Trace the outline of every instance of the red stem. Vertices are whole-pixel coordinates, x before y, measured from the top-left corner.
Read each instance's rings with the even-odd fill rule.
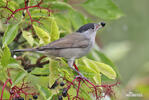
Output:
[[[38,7],[38,8],[48,10],[48,12],[52,12],[53,11],[47,8],[41,7],[39,6],[42,4],[43,0],[39,0],[41,1],[37,4],[33,6],[28,6],[28,4],[27,4],[29,1],[28,2],[25,0],[25,7],[23,8],[17,9],[14,11],[9,8],[8,7],[8,0],[5,7],[2,7],[7,9],[11,12],[13,13],[7,18],[7,23],[9,19],[10,21],[10,18],[12,18],[14,14],[18,12],[18,11],[25,10],[26,10],[30,18],[31,22],[31,23],[35,20],[33,20],[29,11],[29,8],[33,8]],[[41,22],[35,21],[39,23]]]
[[[86,81],[94,87],[95,91],[96,99],[98,99],[97,93],[97,89],[95,85],[87,79],[85,79]]]
[[[80,84],[81,82],[79,79],[78,85],[77,94],[77,98],[79,94],[80,85],[82,84]]]
[[[78,72],[79,70],[75,63],[73,65]]]
[[[12,83],[11,79],[7,79],[3,86],[1,94],[1,99],[0,100],[3,100],[3,93],[6,86],[8,82],[12,85]]]

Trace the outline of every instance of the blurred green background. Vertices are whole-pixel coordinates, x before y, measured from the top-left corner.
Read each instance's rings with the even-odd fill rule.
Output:
[[[149,58],[149,33],[149,27],[148,29],[149,23],[149,12],[148,14],[149,5],[148,7],[149,1],[147,0],[116,0],[115,2],[117,3],[119,7],[125,14],[126,15],[118,20],[114,21],[113,21],[105,28],[103,34],[100,34],[101,40],[103,43],[103,44],[105,51],[107,51],[113,52],[113,55],[108,55],[112,57],[115,55],[115,60],[116,64],[119,68],[120,72],[125,83],[126,83],[130,80],[132,76],[136,75],[139,70],[143,68],[144,65],[148,62]],[[109,48],[110,46],[116,46],[110,51]],[[118,57],[119,59],[116,58]],[[117,49],[117,53],[116,51]]]
[[[139,90],[139,94],[141,92],[145,98],[135,97],[131,97],[128,99],[133,100],[148,100],[149,88],[149,73],[148,75],[149,69],[149,27],[148,29],[149,23],[149,15],[148,10],[149,8],[148,3],[149,5],[149,0],[113,0],[125,14],[125,16],[119,19],[108,24],[104,31],[100,36],[104,50],[103,51],[114,61],[118,68],[122,77],[123,91],[126,87],[126,91],[133,91],[134,88]]]

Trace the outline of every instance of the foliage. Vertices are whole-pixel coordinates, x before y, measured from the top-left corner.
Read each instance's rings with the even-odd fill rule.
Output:
[[[28,53],[24,52],[20,57],[15,59],[13,52],[11,55],[11,50],[18,48],[25,48],[38,47],[42,45],[45,45],[62,37],[69,33],[74,31],[82,25],[91,22],[91,19],[85,16],[79,11],[74,8],[75,4],[72,3],[68,0],[64,0],[64,2],[57,0],[13,0],[9,1],[5,0],[1,0],[0,3],[1,9],[0,7],[1,14],[0,12],[1,19],[0,21],[4,31],[2,35],[1,33],[2,38],[0,37],[2,44],[0,43],[1,48],[0,49],[0,78],[0,82],[4,83],[8,79],[12,79],[12,83],[13,83],[11,87],[16,87],[14,86],[20,85],[22,80],[29,81],[31,86],[38,87],[34,90],[39,92],[40,94],[39,98],[47,100],[53,99],[62,92],[60,85],[54,90],[48,89],[47,86],[51,87],[58,78],[62,77],[65,79],[60,79],[60,81],[69,82],[73,81],[74,78],[77,74],[72,71],[68,66],[65,59],[61,58],[57,58],[58,60],[51,59],[49,64],[45,63],[39,63],[40,57],[42,55],[35,53]],[[94,50],[90,53],[96,53],[100,61],[92,55],[78,59],[76,62],[79,67],[79,71],[86,77],[90,79],[95,84],[101,85],[103,80],[112,80],[116,79],[117,74],[119,76],[115,66],[100,50]],[[79,2],[78,6],[82,6],[85,10],[94,16],[99,17],[105,20],[111,20],[120,18],[123,14],[115,4],[110,0],[88,0],[85,2]],[[87,92],[88,91],[84,85],[82,85],[81,91],[79,95],[81,98],[85,96],[85,100],[91,100],[92,95]],[[75,93],[72,86],[71,88],[70,86],[69,95],[74,96],[76,95],[76,91]],[[8,98],[9,91],[9,89],[2,98]],[[49,60],[47,57],[46,60]]]

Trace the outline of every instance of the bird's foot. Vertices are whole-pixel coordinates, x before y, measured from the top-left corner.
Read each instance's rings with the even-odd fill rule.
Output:
[[[88,80],[86,77],[81,74],[77,75],[76,78],[78,78],[79,80],[79,78],[83,80]]]

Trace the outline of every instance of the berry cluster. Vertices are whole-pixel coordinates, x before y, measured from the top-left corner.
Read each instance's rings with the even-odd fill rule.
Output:
[[[16,86],[15,84],[12,88],[11,87],[9,91],[10,95],[9,100],[27,100],[27,96],[31,95],[32,97],[33,95],[33,99],[37,99],[38,98],[37,94],[38,95],[40,94],[35,92],[30,92],[28,91],[32,88],[33,90],[33,87],[30,87],[28,84],[30,83],[26,82],[25,84],[24,79],[21,85],[22,86]],[[12,81],[13,80],[10,79],[6,80],[6,81],[3,86],[1,94],[1,96],[0,100],[3,100],[3,96],[4,90],[8,82],[12,85]],[[32,100],[30,97],[29,100]],[[23,96],[24,94],[25,98]]]

